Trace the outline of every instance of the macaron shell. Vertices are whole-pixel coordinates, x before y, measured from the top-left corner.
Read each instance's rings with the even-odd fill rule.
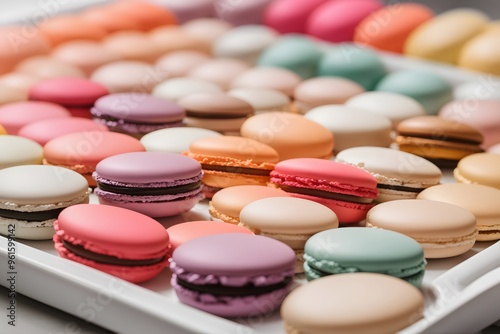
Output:
[[[78,132],[58,137],[48,142],[44,147],[44,157],[48,164],[69,166],[78,165],[85,165],[92,169],[103,159],[109,156],[128,152],[141,151],[145,150],[142,144],[137,139],[121,133],[94,131],[89,132]]]
[[[289,70],[283,68],[269,67],[256,67],[248,70],[235,77],[231,84],[231,88],[266,88],[280,91],[289,96],[292,96],[295,88],[302,80],[297,74]]]
[[[294,1],[294,6],[291,6],[290,0],[278,0],[270,3],[264,13],[264,23],[280,32],[281,34],[290,33],[305,33],[307,17],[319,6],[327,0],[304,0]]]
[[[266,8],[273,0],[256,0],[249,2],[238,2],[229,4],[224,0],[214,0],[214,4],[215,12],[218,17],[227,21],[234,25],[238,25],[261,24],[263,14]]]
[[[240,131],[242,136],[260,141],[272,147],[278,152],[280,160],[307,157],[322,158],[331,156],[334,146],[334,138],[331,132],[322,126],[302,116],[289,113],[279,112],[269,112],[253,116],[246,120],[241,127]]]
[[[1,106],[0,107],[0,122],[7,130],[9,134],[16,135],[22,127],[32,122],[47,119],[66,118],[71,116],[67,109],[54,103],[39,101],[27,101],[23,102],[11,103]]]
[[[95,102],[94,107],[98,114],[132,122],[145,123],[164,123],[182,121],[185,115],[184,109],[176,103],[147,94],[143,93],[117,93],[104,96],[100,98]]]
[[[100,161],[96,167],[96,172],[99,177],[112,181],[124,183],[141,184],[160,182],[174,182],[180,179],[187,179],[199,176],[201,172],[201,166],[198,162],[191,158],[178,154],[166,152],[131,152],[111,156]]]
[[[177,224],[167,228],[167,233],[169,234],[171,249],[173,251],[179,246],[193,239],[205,236],[232,233],[253,234],[251,231],[243,227],[231,224],[227,224],[210,221],[191,221],[188,222]]]
[[[216,83],[224,89],[228,89],[232,79],[250,68],[245,62],[237,59],[225,58],[219,58],[206,61],[197,66],[194,66],[190,72],[189,70],[188,76]]]
[[[289,196],[287,193],[280,189],[265,186],[253,185],[243,185],[239,186],[235,186],[222,189],[215,194],[214,195],[210,203],[210,213],[212,218],[219,219],[225,222],[236,224],[239,222],[240,212],[245,206],[259,199],[273,197],[284,197]],[[234,221],[226,221],[230,218]]]
[[[38,77],[41,79],[48,79],[64,77],[78,77],[82,78],[85,77],[85,73],[81,69],[74,65],[69,64],[55,58],[46,56],[37,56],[28,58],[20,62],[16,66],[15,71],[21,73]]]
[[[277,111],[288,111],[290,102],[290,98],[285,94],[276,90],[269,89],[249,88],[238,88],[227,91],[227,94],[235,97],[245,101],[251,105],[256,113],[262,112]]]
[[[193,142],[190,147],[189,152],[194,155],[199,155],[211,157],[225,157],[239,160],[243,163],[248,160],[255,164],[274,163],[278,161],[278,154],[272,147],[252,139],[233,136],[222,136],[218,137],[210,137],[199,139]]]
[[[92,105],[98,98],[108,94],[108,90],[103,85],[84,78],[67,78],[57,78],[44,80],[33,86],[30,90],[29,95],[31,100],[46,101],[57,103],[68,106],[78,106],[76,107]]]
[[[189,21],[182,25],[183,30],[187,31],[190,34],[197,37],[205,40],[212,43],[227,32],[232,29],[232,25],[226,21],[216,18],[210,18],[209,15],[205,15],[198,18]],[[212,8],[212,0],[202,0],[207,2],[211,10]]]
[[[228,118],[234,118],[238,116],[245,117],[253,113],[253,107],[248,103],[238,98],[222,93],[200,93],[198,94],[192,94],[183,98],[178,101],[179,105],[186,109],[188,116],[192,118],[205,118],[200,115],[205,115],[209,119],[211,115],[221,116],[217,118],[224,118],[225,115]],[[196,116],[191,116],[190,113],[196,113]]]
[[[0,76],[0,86],[6,86],[24,93],[26,97],[31,86],[37,83],[43,79],[33,75],[22,73],[15,72],[11,72]]]
[[[105,49],[117,55],[120,59],[127,60],[135,60],[149,62],[154,62],[163,54],[162,50],[154,41],[150,40],[148,34],[138,31],[121,31],[108,34],[101,43]]]
[[[222,88],[216,84],[208,81],[195,78],[185,77],[178,77],[180,78],[175,78],[164,81],[155,86],[152,92],[153,95],[162,98],[173,101],[177,101],[192,94],[205,93],[207,94],[222,93]]]
[[[208,61],[210,58],[207,54],[199,51],[187,50],[182,50],[169,53],[161,57],[157,60],[155,64],[157,68],[165,73],[168,73],[169,78],[187,76],[190,71],[196,67]]]
[[[281,313],[287,333],[306,333],[325,334],[350,333],[354,334],[371,333],[393,333],[407,327],[421,318],[424,307],[424,299],[422,293],[411,285],[399,279],[384,275],[369,273],[353,273],[355,274],[336,275],[320,278],[298,288],[291,292],[282,304]],[[386,307],[379,307],[382,303]]]
[[[356,28],[354,36],[354,41],[362,44],[366,44],[377,49],[399,53],[403,53],[405,42],[409,35],[417,28],[424,23],[431,19],[434,15],[431,9],[427,6],[416,3],[400,3],[386,6],[370,14],[361,21]]]
[[[189,127],[172,127],[151,132],[142,137],[139,141],[143,144],[147,151],[162,151],[176,153],[182,153],[188,150],[191,143],[198,139],[209,137],[213,137],[222,136],[222,134],[218,132],[202,128]]]
[[[240,213],[240,219],[242,224],[258,229],[261,233],[306,234],[312,234],[324,230],[338,227],[338,218],[331,210],[324,206],[315,202],[291,197],[273,197],[259,199],[250,203],[243,208]]]
[[[149,39],[156,45],[160,52],[160,54],[166,54],[172,52],[183,50],[194,50],[210,54],[211,43],[207,41],[190,34],[180,27],[169,25],[171,26],[161,26],[156,28],[149,32]]]
[[[498,76],[500,75],[500,63],[498,60],[500,53],[500,33],[484,33],[474,38],[465,45],[461,51],[458,60],[458,65],[461,67],[476,71],[492,74]]]
[[[49,19],[42,22],[38,28],[40,32],[51,44],[53,46],[72,40],[79,39],[100,40],[107,34],[106,30],[83,19],[76,15],[60,15],[58,16],[49,18]]]
[[[0,151],[3,153],[0,156],[0,169],[21,165],[37,165],[42,163],[43,153],[43,148],[40,144],[30,139],[13,135],[2,135],[0,138]]]
[[[161,5],[170,10],[174,15],[179,24],[181,24],[184,26],[193,20],[200,18],[208,18],[214,15],[214,11],[213,4],[213,0],[194,0],[187,2],[181,2],[174,0],[162,0]]]
[[[177,265],[190,272],[204,275],[215,274],[218,276],[224,275],[231,276],[248,276],[252,277],[263,275],[281,274],[294,266],[295,260],[295,255],[291,248],[276,240],[262,236],[242,234],[222,234],[202,237],[187,242],[177,248],[172,255],[172,259]]]
[[[332,134],[335,140],[335,146],[334,153],[353,147],[367,145],[388,147],[392,144],[391,133],[392,123],[387,117],[366,111],[357,109],[343,105],[326,105],[310,109],[304,116],[328,129]]]
[[[367,214],[367,226],[395,231],[413,238],[421,243],[426,258],[444,258],[462,254],[469,250],[474,244],[476,231],[476,218],[471,212],[458,206],[443,202],[427,200],[413,200],[398,200],[380,204],[371,209]]]
[[[33,122],[22,127],[19,131],[18,135],[35,141],[41,145],[44,145],[51,140],[57,137],[71,133],[89,131],[109,131],[107,126],[97,123],[90,119],[78,117],[66,117],[62,118],[43,120]]]
[[[29,211],[29,206],[52,205],[56,207],[61,207],[62,203],[69,202],[77,199],[84,200],[84,197],[88,197],[88,185],[85,179],[78,173],[56,166],[27,165],[13,167],[0,170],[0,202],[4,202],[0,206],[6,208],[5,204],[20,206],[26,206],[26,210]],[[63,183],[63,187],[57,186]]]
[[[7,86],[5,84],[1,85],[0,83],[0,105],[1,105],[14,102],[25,101],[27,98],[26,93],[20,89]]]
[[[500,190],[492,187],[476,184],[450,183],[431,187],[421,192],[416,199],[422,199],[440,201],[456,205],[468,210],[475,215],[477,222],[477,226],[479,233],[476,240],[481,241],[496,240],[500,239],[500,224],[497,223],[500,216],[500,209],[498,206],[500,199]]]
[[[124,18],[124,20],[129,20],[135,22],[139,25],[139,29],[147,31],[156,27],[172,25],[176,24],[176,19],[172,12],[158,4],[140,1],[121,1],[112,3],[109,7],[110,11],[110,15]]]
[[[88,204],[86,205],[74,205],[62,211],[58,218],[56,232],[62,239],[76,245],[81,245],[90,251],[125,259],[149,259],[164,256],[168,250],[169,240],[168,234],[161,224],[149,217],[133,211],[111,206]]]
[[[468,156],[460,160],[454,172],[454,177],[458,182],[467,183],[475,183],[494,187],[500,190],[500,173],[498,173],[500,166],[500,155],[497,155],[489,153],[476,153]]]
[[[489,20],[485,14],[473,9],[463,8],[458,8],[439,15],[421,25],[411,33],[405,43],[404,50],[405,54],[416,57],[429,59],[437,61],[455,64],[461,49],[465,43],[484,29]]]

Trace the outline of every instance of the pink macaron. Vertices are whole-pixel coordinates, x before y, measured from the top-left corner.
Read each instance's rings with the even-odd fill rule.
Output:
[[[84,78],[68,77],[59,77],[61,78],[48,79],[40,82],[30,88],[29,95],[29,99],[35,101],[44,101],[56,103],[66,107],[70,111],[73,116],[90,118],[90,109],[98,98],[108,94],[107,88],[100,84]]]
[[[95,191],[100,203],[130,209],[152,217],[159,217],[172,216],[186,212],[193,208],[203,197],[201,190],[202,169],[200,163],[189,157],[178,154],[166,152],[131,152],[108,157],[97,164],[93,177],[98,185]]]
[[[56,232],[53,238],[57,252],[62,257],[94,268],[134,283],[143,282],[153,278],[168,266],[169,237],[164,227],[153,219],[139,213],[126,209],[103,205],[85,204],[80,204],[69,207],[61,212],[54,224]]]
[[[105,125],[97,123],[90,119],[78,117],[63,117],[65,118],[47,119],[30,123],[24,126],[19,130],[18,135],[33,140],[43,146],[52,139],[68,134],[77,132],[100,131],[109,131],[108,127]]]
[[[62,118],[69,118],[71,115],[67,109],[54,103],[38,101],[23,101],[21,102],[17,102],[6,104],[0,107],[0,122],[10,135],[16,135],[23,126],[40,120]]]
[[[354,166],[323,159],[311,158],[296,158],[279,162],[271,173],[271,183],[285,191],[289,192],[292,196],[311,200],[327,206],[337,214],[340,223],[355,223],[364,219],[368,210],[373,206],[372,202],[378,195],[376,178],[366,171]]]

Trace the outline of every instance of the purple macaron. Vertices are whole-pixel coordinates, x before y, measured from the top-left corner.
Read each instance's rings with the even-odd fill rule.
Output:
[[[94,121],[106,125],[111,131],[125,133],[139,138],[148,133],[157,130],[170,127],[178,127],[184,125],[183,120],[185,116],[185,110],[176,103],[144,93],[114,93],[99,98],[95,103],[91,111]]]
[[[111,205],[133,210],[152,217],[164,217],[177,215],[188,211],[196,205],[203,197],[201,190],[202,169],[200,164],[194,159],[178,154],[166,152],[135,152],[116,155],[104,159],[97,164],[93,177],[96,181],[97,187],[94,191],[101,204]]]
[[[200,237],[189,241],[181,245],[174,250],[170,264],[170,268],[173,273],[171,283],[175,290],[179,300],[183,303],[210,313],[225,317],[261,316],[276,311],[290,290],[293,280],[295,261],[295,253],[290,247],[283,243],[267,237],[256,235],[230,233]]]

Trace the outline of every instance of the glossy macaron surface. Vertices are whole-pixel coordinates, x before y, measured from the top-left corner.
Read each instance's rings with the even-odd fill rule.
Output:
[[[0,135],[0,151],[3,153],[0,157],[0,169],[20,165],[26,165],[41,164],[43,156],[43,147],[36,142],[30,139],[13,135]]]
[[[187,151],[192,142],[198,139],[209,137],[222,136],[222,134],[218,132],[202,128],[188,127],[172,127],[151,132],[142,137],[140,140],[146,149],[146,151],[162,151],[176,153],[181,153]]]

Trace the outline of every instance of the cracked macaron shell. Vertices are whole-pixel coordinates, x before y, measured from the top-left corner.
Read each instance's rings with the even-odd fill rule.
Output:
[[[475,217],[470,211],[456,205],[432,200],[398,200],[380,204],[371,209],[367,214],[367,226],[395,231],[416,239],[422,245],[426,258],[442,258],[454,256],[464,253],[473,246],[477,234]]]

